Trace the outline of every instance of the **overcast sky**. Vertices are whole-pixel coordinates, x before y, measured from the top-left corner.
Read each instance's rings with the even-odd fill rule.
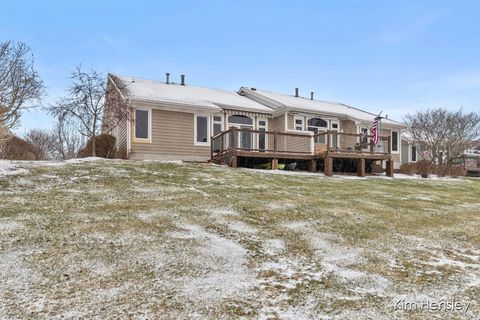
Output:
[[[398,121],[407,113],[431,107],[463,108],[467,110],[480,110],[480,1],[258,1],[10,1],[0,0],[0,42],[9,39],[26,42],[34,53],[36,66],[48,88],[48,95],[43,102],[47,105],[62,96],[69,84],[68,72],[80,64],[86,69],[163,80],[165,72],[171,72],[174,81],[179,81],[179,74],[187,74],[187,83],[236,91],[242,85],[293,94],[295,87],[299,87],[301,95],[308,96],[312,90],[318,99],[343,102],[375,113],[382,111]],[[21,126],[15,130],[19,135],[32,128],[50,128],[54,122],[43,111],[24,113]]]

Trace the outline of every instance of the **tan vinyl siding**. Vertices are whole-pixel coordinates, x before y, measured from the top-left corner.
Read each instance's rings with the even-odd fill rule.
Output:
[[[392,152],[391,156],[393,161],[395,162],[395,168],[399,168],[399,166],[401,162],[401,154],[400,150],[401,146],[401,141],[399,141],[399,147],[398,145],[399,151],[398,153],[394,153]],[[381,136],[391,136],[391,129],[388,129],[382,128]],[[398,130],[399,134],[399,138],[400,137],[400,133]],[[401,140],[400,138],[399,140]]]
[[[355,145],[359,142],[359,138],[356,136],[350,136],[342,135],[340,139],[340,145],[342,149],[353,150],[355,150]],[[351,133],[355,134],[359,132],[357,132],[357,127],[354,121],[350,120],[341,120],[340,125],[340,129],[345,133]]]
[[[120,107],[117,103],[121,102],[121,97],[117,90],[114,90],[113,85],[109,77],[107,87],[106,105],[104,118],[104,122],[102,125],[102,133],[106,133],[114,135],[116,139],[116,145],[117,151],[115,157],[117,158],[126,159],[128,156],[128,144],[127,140],[128,134],[128,119],[125,118],[120,120],[119,119],[115,120],[113,117],[113,112],[108,108],[113,107]],[[112,105],[115,103],[117,105]]]
[[[287,117],[287,129],[290,130],[294,130],[294,115],[290,114],[288,114]]]
[[[131,151],[131,158],[138,159],[159,159],[176,160],[199,161],[207,161],[210,157],[210,146],[194,146],[194,113],[188,113],[159,110],[152,110],[152,128],[151,132],[152,136],[151,143],[137,143],[132,136]],[[134,127],[132,123],[132,132],[134,131]]]
[[[119,158],[124,159],[128,158],[128,120],[126,119],[118,123],[117,129],[115,130],[116,134],[116,140],[117,149],[116,158]]]
[[[285,115],[283,114],[271,119],[270,124],[271,122],[271,128],[270,126],[269,131],[285,132]]]

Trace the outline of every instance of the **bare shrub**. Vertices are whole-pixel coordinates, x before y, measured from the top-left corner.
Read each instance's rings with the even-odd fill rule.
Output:
[[[449,169],[448,174],[452,177],[456,177],[465,176],[467,175],[467,171],[463,166],[459,165],[454,165],[456,166],[453,166]]]
[[[9,140],[4,143],[1,149],[0,156],[1,159],[12,160],[36,160],[35,149],[33,145],[22,139],[14,136],[12,136]]]
[[[431,173],[432,173],[432,162],[429,160],[420,160],[415,163],[415,169],[417,174],[419,174],[423,177],[429,176],[427,175]]]
[[[33,146],[36,160],[43,160],[50,159],[54,158],[54,146],[55,140],[53,134],[47,131],[39,129],[31,129],[25,136],[26,141]]]
[[[78,153],[79,158],[87,157],[95,155],[95,156],[105,158],[114,158],[116,154],[116,139],[112,135],[106,134],[101,134],[93,138],[88,141],[85,147],[81,149]],[[95,145],[95,153],[93,153],[93,145]],[[95,143],[93,143],[93,139],[95,139]]]
[[[416,164],[411,162],[407,163],[405,163],[401,165],[400,169],[400,173],[408,175],[412,175],[416,173]]]
[[[434,169],[434,173],[438,176],[440,177],[444,177],[449,171],[449,167],[447,165],[441,164],[437,164]]]

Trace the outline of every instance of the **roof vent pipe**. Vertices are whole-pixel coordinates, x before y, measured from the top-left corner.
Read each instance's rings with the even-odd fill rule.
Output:
[[[181,75],[181,85],[184,86],[185,86],[185,75]]]
[[[166,73],[166,84],[169,84],[170,82],[169,83],[170,73]]]
[[[299,97],[299,88],[295,88],[295,97]]]
[[[314,100],[313,96],[314,98],[314,92],[310,92],[311,98],[311,100]]]

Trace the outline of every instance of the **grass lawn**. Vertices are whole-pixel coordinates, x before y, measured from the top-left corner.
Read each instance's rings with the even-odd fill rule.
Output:
[[[150,319],[161,318],[332,319],[377,319],[472,318],[480,314],[480,179],[450,179],[440,180],[327,178],[312,174],[284,174],[206,165],[124,161],[95,161],[74,163],[15,163],[23,169],[19,174],[0,175],[0,318],[127,318]],[[395,310],[396,302],[403,299],[407,302],[422,301],[440,302],[453,299],[464,304],[470,303],[468,311]]]

